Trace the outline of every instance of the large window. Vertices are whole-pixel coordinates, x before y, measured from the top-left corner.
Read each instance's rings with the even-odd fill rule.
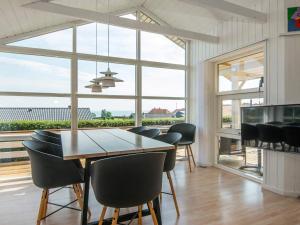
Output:
[[[185,120],[185,112],[186,114],[185,105],[185,101],[183,100],[152,100],[146,99],[142,101],[143,123],[145,125],[171,125],[177,123],[184,122]]]
[[[145,32],[141,32],[141,58],[144,60],[161,62],[177,64],[185,64],[185,49],[173,42],[168,39],[168,37],[162,35]]]
[[[135,122],[135,100],[129,99],[100,99],[80,98],[78,104],[79,109],[88,109],[92,117],[86,120],[79,118],[79,128],[91,128],[108,127],[112,127],[133,126]],[[78,116],[82,113],[78,110]]]
[[[113,26],[110,26],[110,56],[118,57],[136,59],[136,31],[134,30]],[[80,26],[77,29],[77,46],[78,52],[82,53],[95,54],[96,50],[96,24],[94,23]],[[103,24],[98,24],[97,27],[98,54],[106,56],[108,53],[108,30],[107,25]]]
[[[70,93],[70,60],[66,59],[59,58],[25,55],[5,53],[0,53],[0,91],[3,92],[7,91],[14,92],[29,92],[52,93]]]
[[[183,70],[166,69],[147,67],[142,67],[142,78],[143,96],[158,96],[181,97],[185,97],[185,71]]]
[[[124,81],[116,83],[116,87],[112,88],[103,89],[101,94],[110,95],[135,95],[135,73],[136,69],[134,65],[129,65],[110,63],[110,69],[113,71],[117,71],[118,73],[116,77]],[[96,77],[96,62],[92,61],[84,61],[80,60],[78,64],[78,93],[83,94],[90,94],[91,90],[84,87],[90,83],[90,81]],[[98,62],[98,72],[97,76],[104,76],[98,73],[107,69],[107,62]]]
[[[55,50],[72,52],[72,29],[65,29],[67,30],[63,30],[46,34],[31,38],[15,42],[10,45],[25,47],[26,47]]]
[[[6,48],[5,52],[0,52],[0,163],[6,163],[16,165],[28,163],[28,157],[20,142],[28,137],[34,129],[51,129],[55,132],[65,129],[75,128],[90,129],[104,127],[125,127],[144,124],[150,126],[154,125],[159,127],[166,126],[185,121],[187,117],[186,104],[186,62],[185,41],[179,38],[161,35],[114,26],[110,26],[110,39],[109,44],[110,54],[108,59],[108,30],[106,24],[97,24],[97,37],[96,36],[96,23],[91,23],[50,33],[46,30],[44,34],[7,44],[12,48]],[[101,93],[96,93],[85,87],[96,77],[103,76],[100,72],[107,70],[109,59],[110,63],[110,70],[119,73],[115,76],[124,82],[118,82],[115,87],[104,88]],[[146,14],[140,14],[139,21],[154,23]],[[137,19],[136,13],[122,16],[131,19]],[[73,104],[78,105],[77,114],[72,109]],[[23,166],[30,172],[29,166]],[[98,49],[96,56],[96,45]]]

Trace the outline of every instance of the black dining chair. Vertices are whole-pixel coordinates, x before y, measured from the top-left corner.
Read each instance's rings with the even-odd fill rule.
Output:
[[[182,138],[178,144],[178,146],[185,146],[185,148],[186,154],[188,158],[189,168],[190,172],[192,172],[191,161],[191,157],[195,168],[196,166],[196,165],[193,153],[191,146],[195,141],[196,126],[192,124],[188,123],[181,123],[173,125],[169,128],[168,133],[171,132],[177,132],[181,134],[182,136]]]
[[[148,153],[144,154],[136,154],[118,157],[109,158],[96,161],[91,167],[91,182],[97,201],[104,206],[102,210],[99,222],[100,225],[102,224],[108,207],[115,209],[113,216],[112,225],[117,225],[120,208],[138,207],[138,216],[139,224],[141,224],[142,218],[142,205],[147,204],[153,219],[154,224],[157,225],[157,219],[151,201],[157,197],[158,197],[161,191],[163,169],[166,153]]]
[[[51,215],[65,208],[67,208],[82,211],[80,210],[69,206],[74,202],[78,201],[81,209],[83,208],[83,198],[82,200],[83,192],[80,184],[84,182],[83,177],[84,172],[82,168],[78,168],[72,161],[64,161],[61,157],[57,156],[57,145],[49,143],[37,141],[24,141],[23,144],[27,151],[31,162],[32,180],[36,186],[43,189],[39,210],[37,221],[36,225],[40,225],[41,221],[45,219]],[[77,199],[70,203],[63,205],[58,204],[49,202],[49,197],[52,193],[49,192],[50,189],[54,189],[58,188],[57,190],[65,187],[71,185],[72,185],[74,191]],[[47,208],[48,204],[53,205],[59,206],[60,208],[51,213],[47,215]]]
[[[280,121],[269,121],[271,122],[267,122],[266,124],[273,125],[281,125],[284,123]]]
[[[259,135],[257,126],[251,124],[243,123],[241,125],[241,139],[242,145],[251,145],[251,141],[254,141],[255,143],[255,147],[259,146],[258,145],[258,141]]]
[[[173,200],[175,205],[176,211],[178,216],[180,216],[180,213],[177,200],[176,194],[173,183],[172,178],[170,172],[171,171],[174,169],[176,162],[176,157],[177,145],[181,139],[182,137],[183,136],[179,133],[173,132],[168,132],[170,133],[160,135],[155,138],[156,140],[164,142],[170,144],[175,145],[175,150],[171,150],[165,151],[166,155],[165,161],[164,163],[164,167],[163,171],[167,174],[167,176],[171,190],[171,195],[173,196]]]
[[[258,149],[259,134],[258,127],[255,125],[250,124],[246,123],[242,123],[241,126],[241,141],[244,154],[245,164],[245,165],[240,167],[239,169],[243,169],[252,168],[257,169],[258,173],[262,174],[261,173],[262,157],[262,153],[261,149]],[[253,165],[247,165],[247,157],[246,146],[252,146],[251,144],[254,140],[254,146],[256,147],[257,151],[258,158],[258,162],[257,166]]]
[[[154,138],[160,134],[160,130],[156,128],[152,128],[154,129],[150,129],[144,130],[138,133],[140,135],[151,138]]]
[[[40,135],[39,133],[34,133],[31,135],[32,139],[32,140],[49,143],[53,144],[55,145],[51,145],[54,149],[55,147],[54,152],[55,152],[57,156],[62,157],[63,155],[63,153],[61,143],[61,138],[55,138],[51,136]],[[73,160],[72,160],[76,165],[79,168],[83,168],[83,167],[79,159],[75,159]]]
[[[57,145],[61,145],[61,138],[55,138],[51,136],[41,135],[40,133],[36,133],[34,132],[31,136],[33,140],[36,140],[44,142],[52,143]]]
[[[300,127],[298,126],[284,126],[286,127],[282,127],[282,128],[284,132],[285,139],[285,143],[288,145],[289,149],[289,152],[293,147],[295,152],[298,152],[300,145]]]
[[[60,134],[55,133],[50,131],[44,130],[35,130],[34,132],[40,135],[48,136],[59,139],[61,138]]]
[[[264,143],[267,143],[268,146],[266,147],[270,148],[271,144],[273,145],[273,149],[276,149],[276,145],[279,143],[281,146],[283,151],[284,146],[283,143],[285,140],[284,134],[282,128],[277,126],[265,124],[257,124],[258,132],[259,135],[258,136],[259,141],[261,142],[260,147],[262,147]]]
[[[145,126],[140,126],[138,127],[134,127],[127,130],[128,131],[133,133],[137,133],[136,134],[141,132],[147,129],[147,127]]]

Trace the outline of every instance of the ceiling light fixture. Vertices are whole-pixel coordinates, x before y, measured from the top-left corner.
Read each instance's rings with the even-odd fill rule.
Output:
[[[109,59],[110,55],[110,10],[109,12],[110,8],[109,0],[107,0],[107,6],[108,10],[107,14],[108,16],[107,27],[107,31],[108,55],[108,67],[106,71],[101,72],[99,72],[105,76],[103,76],[97,79],[96,80],[102,83],[102,87],[106,88],[111,87],[115,87],[115,83],[118,82],[122,82],[124,81],[113,76],[119,74],[111,71],[110,67],[110,63]]]
[[[98,79],[98,63],[96,60],[95,65],[95,76],[97,77],[89,82],[93,84],[91,84],[84,87],[86,88],[90,88],[92,92],[97,93],[101,93],[102,91],[102,85],[100,81]],[[96,21],[96,44],[96,57],[98,54],[98,24]],[[96,11],[98,11],[98,0],[96,2]]]

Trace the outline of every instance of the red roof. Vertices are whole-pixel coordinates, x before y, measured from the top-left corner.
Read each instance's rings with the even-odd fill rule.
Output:
[[[158,108],[154,108],[150,110],[149,113],[150,114],[170,114],[170,111],[167,109]]]

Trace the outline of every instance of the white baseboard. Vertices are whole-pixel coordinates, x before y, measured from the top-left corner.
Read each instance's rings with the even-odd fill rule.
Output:
[[[256,177],[249,174],[244,173],[238,170],[224,166],[225,165],[215,164],[214,167],[218,168],[223,170],[234,174],[245,178],[261,184],[262,184],[262,179],[260,179]]]
[[[280,189],[276,187],[271,186],[266,184],[262,184],[262,188],[269,191],[273,192],[277,194],[289,197],[298,197],[300,196],[300,192],[287,191]]]

